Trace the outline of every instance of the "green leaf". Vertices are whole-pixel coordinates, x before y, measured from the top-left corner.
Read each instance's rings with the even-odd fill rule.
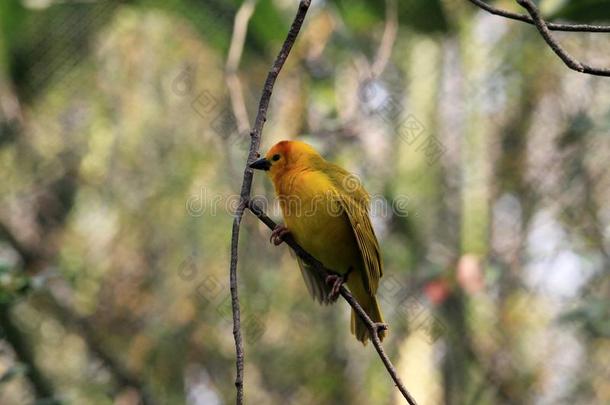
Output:
[[[218,49],[227,50],[229,45],[232,28],[233,18],[237,8],[233,5],[224,3],[209,1],[185,0],[138,0],[135,4],[144,8],[158,8],[187,20],[191,23],[193,27],[204,39],[209,44]]]
[[[399,24],[423,33],[429,33],[444,32],[448,30],[448,24],[443,9],[442,4],[440,0],[398,0],[398,16]],[[347,25],[352,29],[358,32],[364,32],[370,30],[371,26],[378,24],[385,20],[385,2],[376,0],[358,0],[354,1],[342,0],[334,0],[340,10]]]
[[[355,0],[351,1],[345,0],[334,0],[346,24],[349,28],[357,33],[368,32],[371,27],[383,21],[384,15],[384,2],[380,1],[376,2],[372,2],[367,0]]]
[[[285,37],[289,26],[289,22],[293,16],[285,17],[281,15],[271,0],[259,0],[256,4],[249,26],[249,32],[253,35],[249,38],[249,42],[255,41],[254,45],[258,47],[264,44],[268,45],[278,41],[282,41]]]
[[[560,19],[579,22],[588,23],[610,21],[610,8],[607,0],[580,0],[578,1],[568,1],[554,13],[552,14],[551,19]]]
[[[423,33],[436,33],[448,31],[448,23],[440,0],[404,0],[399,2],[399,21],[401,25],[405,25]]]

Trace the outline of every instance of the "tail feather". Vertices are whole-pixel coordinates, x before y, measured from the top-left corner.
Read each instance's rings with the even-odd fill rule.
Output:
[[[366,324],[352,308],[351,319],[351,331],[359,341],[366,345],[367,341],[370,337],[368,328]],[[369,296],[367,300],[358,300],[361,306],[374,323],[384,323],[383,317],[377,300],[374,296]],[[381,342],[385,338],[387,331],[385,330],[380,331],[379,335]]]

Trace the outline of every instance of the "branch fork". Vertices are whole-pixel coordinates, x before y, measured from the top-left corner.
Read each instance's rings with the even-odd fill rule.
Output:
[[[544,40],[558,57],[562,60],[567,67],[578,72],[598,76],[610,76],[610,68],[600,68],[581,62],[569,54],[559,43],[554,37],[550,30],[560,31],[583,32],[610,32],[610,26],[582,24],[564,24],[548,23],[543,19],[539,10],[535,3],[531,0],[514,0],[527,11],[529,15],[519,14],[495,8],[482,0],[467,0],[489,13],[510,19],[521,21],[535,26]]]

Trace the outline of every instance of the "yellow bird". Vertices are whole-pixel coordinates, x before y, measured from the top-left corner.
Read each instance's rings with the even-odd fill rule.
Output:
[[[271,239],[278,246],[286,234],[290,233],[298,244],[336,274],[324,278],[301,260],[297,258],[306,285],[313,298],[324,304],[334,302],[338,296],[341,285],[346,282],[353,295],[374,323],[384,324],[378,301],[375,296],[383,268],[379,245],[369,217],[369,195],[355,176],[320,156],[310,145],[297,141],[281,141],[272,147],[264,157],[257,160],[249,166],[254,169],[265,170],[271,179],[278,197],[286,226],[279,226],[273,231]],[[352,309],[351,322],[351,332],[365,345],[370,335],[367,326]],[[385,330],[380,329],[379,335],[382,340],[385,335]]]

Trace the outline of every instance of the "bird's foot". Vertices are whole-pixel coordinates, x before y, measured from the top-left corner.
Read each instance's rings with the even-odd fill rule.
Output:
[[[288,228],[282,225],[277,225],[274,229],[271,234],[270,238],[270,242],[271,242],[276,246],[280,245],[284,240],[284,239],[290,232]]]
[[[375,332],[380,339],[382,338],[382,333],[388,330],[388,326],[386,323],[376,322],[372,324],[373,325]]]
[[[345,275],[332,274],[328,275],[325,280],[327,284],[332,284],[332,287],[328,297],[331,302],[335,302],[339,296],[342,285],[346,283],[349,275],[351,271],[351,267]]]

